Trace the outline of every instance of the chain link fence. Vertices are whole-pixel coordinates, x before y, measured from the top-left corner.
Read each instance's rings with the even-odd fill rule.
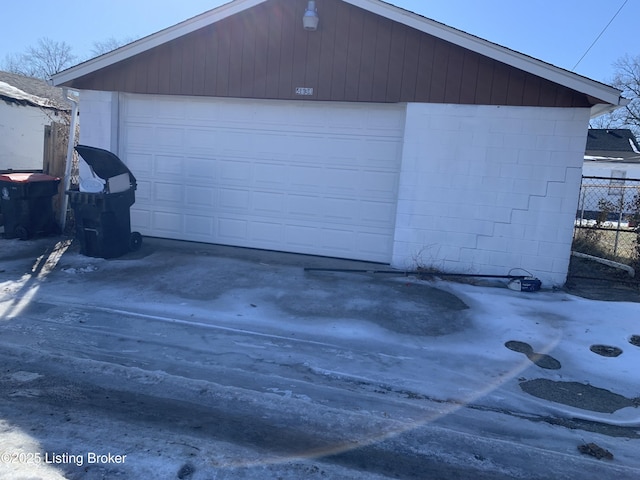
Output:
[[[640,179],[636,179],[608,177],[583,177],[575,225],[573,247],[574,251],[612,260],[629,265],[637,265],[640,258],[639,238],[640,234]]]

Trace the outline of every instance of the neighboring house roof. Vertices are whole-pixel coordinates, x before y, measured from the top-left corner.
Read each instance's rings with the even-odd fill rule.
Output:
[[[621,95],[621,91],[609,86],[477,37],[380,0],[342,0],[343,2],[409,27],[512,67],[583,94],[590,99],[592,117],[596,116],[626,104]],[[270,0],[236,0],[226,4],[103,55],[68,69],[53,76],[53,84],[58,85],[72,85],[74,81],[120,62],[124,62],[157,47],[190,34],[264,3]]]
[[[24,105],[36,106],[49,109],[67,111],[71,109],[69,105],[65,100],[62,89],[48,85],[44,80],[8,72],[0,71],[0,99],[6,102]]]
[[[620,162],[631,163],[640,162],[640,145],[631,130],[627,129],[589,129],[588,132],[585,159],[593,161]]]

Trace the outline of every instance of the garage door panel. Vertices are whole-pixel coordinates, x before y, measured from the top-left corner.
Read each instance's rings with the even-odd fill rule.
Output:
[[[287,212],[290,216],[299,217],[306,219],[317,217],[323,215],[324,210],[324,206],[321,198],[314,196],[307,196],[290,194],[287,198],[287,206],[288,204]]]
[[[275,131],[263,132],[251,132],[250,140],[255,146],[255,151],[257,158],[280,158],[287,156],[298,154],[304,152],[301,148],[303,141],[290,134],[284,136],[280,133]],[[239,131],[238,136],[244,137],[246,142],[246,132]]]
[[[321,235],[318,237],[321,239],[320,248],[325,251],[329,250],[330,251],[342,252],[345,256],[349,251],[353,251],[356,247],[353,232],[352,230],[330,229],[326,228],[321,230]]]
[[[285,207],[286,195],[278,192],[261,192],[253,192],[253,198],[254,210],[258,215],[265,214],[274,214],[281,217],[285,212]]]
[[[330,154],[327,160],[329,165],[354,166],[359,167],[363,163],[361,158],[363,151],[363,144],[364,140],[360,138],[355,140],[343,135],[341,136],[337,136],[327,137],[324,141],[329,143],[332,147]]]
[[[187,119],[186,109],[187,105],[183,102],[177,99],[164,98],[162,102],[154,102],[153,109],[153,114],[156,119],[173,121],[177,120],[181,122]]]
[[[235,210],[244,213],[249,213],[251,206],[251,196],[250,192],[246,190],[226,189],[219,189],[219,205],[220,211],[224,211]]]
[[[295,164],[290,166],[286,169],[286,177],[290,191],[301,192],[323,192],[323,184],[320,182],[322,173],[322,169],[320,167],[308,166],[303,166]]]
[[[258,163],[253,165],[254,176],[253,181],[255,186],[264,188],[265,187],[276,188],[280,190],[285,190],[291,173],[290,169],[285,164],[267,163]]]
[[[368,147],[364,153],[363,158],[366,165],[370,168],[377,168],[382,169],[389,168],[389,159],[394,158],[399,158],[401,155],[401,148],[398,143],[390,140],[388,141],[377,139],[369,139],[367,148]]]
[[[157,131],[155,132],[155,136],[158,142],[158,146],[168,148],[182,149],[185,144],[185,133],[182,127],[157,127]]]
[[[148,105],[148,102],[137,99],[134,97],[129,97],[126,105],[127,111],[127,117],[130,122],[141,121],[146,122],[154,117],[154,110],[153,106]]]
[[[202,215],[193,215],[187,214],[185,217],[185,225],[184,223],[185,232],[189,232],[193,235],[195,235],[194,239],[201,237],[208,238],[214,233],[214,218]]]
[[[136,202],[132,207],[132,227],[147,235],[386,262],[390,261],[394,229],[401,147],[404,125],[404,110],[402,106],[196,98],[185,97],[178,99],[127,94],[123,103],[120,154],[138,179]]]
[[[128,146],[132,147],[135,146],[145,147],[151,143],[153,143],[155,138],[155,131],[156,131],[154,126],[144,126],[131,123],[127,128],[127,139],[126,139]]]
[[[142,205],[146,205],[150,206],[152,202],[152,186],[151,182],[137,179],[137,186],[135,194],[136,207]]]
[[[293,225],[286,225],[284,228],[286,240],[286,244],[288,247],[306,250],[314,250],[314,239],[317,239],[319,228],[314,226],[297,225]]]
[[[193,153],[200,152],[207,153],[218,148],[219,144],[219,136],[217,132],[213,132],[209,129],[189,129],[186,135],[186,143],[189,147],[189,151]]]
[[[307,133],[303,134],[301,133],[297,134],[289,132],[285,135],[270,135],[273,138],[271,147],[273,153],[287,157],[299,163],[313,163],[317,161],[319,157],[325,149],[326,137],[316,134]]]
[[[380,233],[366,232],[359,232],[356,236],[357,240],[358,248],[360,250],[365,254],[374,255],[378,252],[385,249],[392,248],[392,240],[386,235]]]
[[[153,155],[151,154],[132,153],[127,156],[126,160],[127,164],[131,170],[136,172],[144,177],[149,178],[152,176],[153,168]]]
[[[151,231],[153,227],[152,223],[153,213],[151,209],[138,207],[131,210],[130,214],[130,218],[131,224],[136,226],[139,230],[146,231]]]
[[[197,183],[205,183],[209,185],[213,184],[217,177],[217,170],[218,164],[215,159],[194,157],[193,155],[184,159],[184,170],[186,175],[189,179],[189,184]]]
[[[183,159],[181,156],[155,155],[155,172],[159,178],[165,177],[174,178],[181,176],[183,169],[182,167],[183,163]]]
[[[190,186],[186,191],[186,198],[187,206],[192,207],[213,207],[215,202],[215,193],[212,187],[206,187]]]
[[[359,220],[365,225],[383,227],[394,222],[396,209],[394,205],[387,203],[365,201],[361,201],[359,205],[360,211],[360,216]]]
[[[255,242],[263,248],[281,248],[283,243],[283,231],[284,231],[282,223],[277,221],[269,222],[258,220],[250,223],[249,232],[249,237],[251,243]]]
[[[159,203],[166,203],[173,205],[181,206],[183,203],[185,187],[180,184],[172,183],[154,182],[154,191],[153,200]]]
[[[248,222],[249,221],[232,217],[220,217],[217,223],[219,236],[222,240],[231,241],[238,241],[240,245],[243,245],[247,238],[248,226]]]
[[[361,179],[361,193],[363,196],[382,199],[388,198],[388,185],[398,181],[398,175],[395,173],[366,171],[362,173]]]
[[[359,223],[359,201],[354,199],[336,198],[327,197],[319,199],[320,204],[327,207],[320,210],[322,216],[329,222],[342,223],[346,223],[350,225],[354,225]]]
[[[152,224],[151,228],[155,231],[167,233],[180,234],[184,232],[183,222],[184,214],[176,212],[159,211],[157,210],[153,212],[152,219]]]
[[[236,184],[248,186],[252,178],[252,166],[250,163],[234,160],[222,160],[220,163],[220,183],[224,185],[232,185]]]
[[[219,152],[222,157],[234,159],[247,160],[255,159],[255,150],[247,148],[248,144],[260,144],[258,137],[253,132],[249,138],[246,131],[232,130],[234,131],[226,131],[219,136],[215,150]]]
[[[220,109],[217,104],[210,102],[191,102],[189,106],[189,120],[197,124],[203,124],[208,125],[213,122],[220,121],[222,116],[220,112]]]
[[[361,177],[362,171],[354,169],[326,168],[318,176],[319,180],[323,186],[323,190],[329,194],[340,194],[354,196],[358,196],[360,191]]]

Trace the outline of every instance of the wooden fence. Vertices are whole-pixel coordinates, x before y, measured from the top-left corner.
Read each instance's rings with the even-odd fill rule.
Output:
[[[64,188],[64,182],[69,134],[69,128],[67,124],[54,122],[49,126],[45,126],[44,139],[43,172],[62,179],[58,190],[58,194],[53,199],[53,207],[56,219],[60,219],[60,211],[65,193]]]

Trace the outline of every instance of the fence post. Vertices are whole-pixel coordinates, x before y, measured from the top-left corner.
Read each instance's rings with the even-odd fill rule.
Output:
[[[45,131],[45,148],[44,173],[57,177],[63,178],[65,174],[65,168],[67,140],[65,136],[66,127],[63,123],[53,122]],[[63,182],[61,182],[58,191],[58,195],[53,198],[53,208],[56,219],[60,216],[63,203],[62,199],[65,194]]]
[[[574,247],[578,252],[585,253],[625,262],[638,261],[640,254],[639,233],[624,223],[629,214],[635,220],[640,218],[640,178],[618,178],[599,176],[583,176],[580,190],[578,208],[576,212],[574,226]],[[589,225],[595,217],[595,225]],[[586,232],[584,236],[579,233]]]
[[[580,226],[583,226],[584,216],[585,207],[586,193],[586,189],[584,188],[583,179],[581,181],[581,187],[580,187],[582,194],[581,213],[580,222]]]
[[[623,186],[621,190],[620,201],[618,210],[618,219],[617,223],[615,239],[614,244],[614,256],[618,257],[617,256],[618,246],[622,220],[623,216],[624,208],[625,202],[624,204],[626,189],[627,188]]]

